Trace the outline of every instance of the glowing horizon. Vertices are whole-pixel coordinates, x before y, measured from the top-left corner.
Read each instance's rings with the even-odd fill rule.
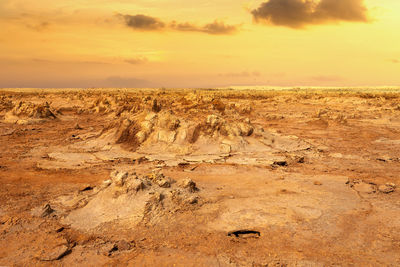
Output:
[[[0,87],[210,87],[247,86],[276,86],[285,87],[308,86],[336,87],[383,86],[400,86],[400,38],[397,33],[400,26],[400,2],[393,0],[372,1],[352,0],[322,0],[313,4],[299,0],[271,0],[232,2],[225,0],[210,1],[156,0],[152,1],[108,0],[79,0],[63,1],[41,0],[3,0],[0,4]]]

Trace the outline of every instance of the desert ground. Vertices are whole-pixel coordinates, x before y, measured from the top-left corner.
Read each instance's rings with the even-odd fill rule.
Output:
[[[389,89],[303,90],[257,90],[121,89],[43,89],[20,90],[2,89],[0,95],[0,266],[278,266],[400,266],[400,90]]]

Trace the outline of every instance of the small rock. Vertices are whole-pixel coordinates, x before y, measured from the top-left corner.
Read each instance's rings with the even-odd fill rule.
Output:
[[[49,250],[47,250],[40,255],[39,258],[42,261],[52,261],[59,260],[70,253],[71,251],[70,247],[69,247],[66,245],[61,245]]]
[[[156,98],[155,100],[154,98],[152,105],[152,111],[157,113],[160,112],[162,107],[161,104],[158,103]]]
[[[138,165],[143,163],[144,162],[148,160],[146,157],[142,156],[143,157],[140,157],[134,160],[135,164],[139,164]]]
[[[112,183],[113,182],[109,179],[104,181],[103,181],[102,185],[104,186],[102,187],[107,187],[111,185]]]
[[[191,192],[193,193],[194,192],[198,191],[198,188],[196,187],[196,183],[192,180],[189,178],[185,178],[187,179],[182,180],[180,184],[181,187],[187,189]]]
[[[222,119],[219,116],[215,115],[209,115],[206,120],[206,123],[212,127],[213,128],[214,128],[221,124],[222,123]]]
[[[288,165],[287,162],[288,161],[282,160],[277,160],[279,161],[274,161],[273,164],[274,165],[283,167]]]
[[[396,187],[394,184],[388,184],[390,183],[383,185],[382,185],[378,187],[378,190],[383,193],[388,194],[394,192]]]
[[[300,163],[304,163],[305,162],[305,158],[302,156],[298,158],[297,157],[297,162]]]
[[[74,127],[74,129],[78,130],[82,130],[83,128],[77,123]]]
[[[185,201],[189,204],[194,204],[198,203],[198,197],[194,196],[192,196],[190,197]]]
[[[108,243],[101,247],[101,248],[99,252],[104,255],[107,256],[111,256],[112,253],[117,250],[117,249],[116,245],[111,243]]]
[[[128,242],[124,240],[120,240],[122,241],[118,241],[116,244],[117,249],[118,247],[118,251],[123,251],[130,250],[132,247],[132,245]]]
[[[63,227],[57,227],[55,230],[56,233],[59,233],[65,230],[65,228]]]
[[[153,169],[151,174],[147,175],[147,178],[152,181],[155,182],[157,182],[157,180],[160,180],[164,178],[165,177],[163,173],[162,174],[162,169],[158,168],[154,169]]]
[[[378,157],[377,160],[380,161],[385,162],[389,162],[394,160],[393,158],[387,155],[383,155],[385,156]]]
[[[79,192],[81,192],[93,190],[94,187],[88,184],[85,184],[81,186],[79,190]]]
[[[164,195],[158,192],[154,192],[153,196],[150,199],[150,203],[158,203],[160,202],[164,199]]]
[[[129,189],[132,190],[136,191],[137,192],[141,190],[144,190],[146,187],[142,180],[138,179],[134,179],[136,180],[132,180],[129,185]]]
[[[119,172],[113,177],[112,178],[113,180],[115,185],[118,186],[123,186],[125,184],[125,180],[126,180],[129,174],[126,172]]]
[[[164,188],[170,188],[171,186],[170,182],[166,179],[162,178],[164,179],[160,179],[155,182],[161,187]]]
[[[47,217],[55,211],[51,208],[50,204],[47,203],[42,209],[42,212],[40,216],[43,217]]]
[[[321,186],[322,184],[322,183],[318,181],[314,181],[314,185]]]

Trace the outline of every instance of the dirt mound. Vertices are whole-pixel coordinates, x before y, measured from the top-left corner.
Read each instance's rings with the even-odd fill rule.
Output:
[[[95,188],[90,188],[90,192],[83,191],[74,196],[68,196],[57,199],[52,205],[57,209],[66,211],[72,209],[62,222],[78,229],[89,230],[109,222],[127,224],[131,226],[139,224],[155,224],[159,221],[168,216],[172,216],[179,211],[196,208],[197,204],[200,200],[197,194],[198,190],[195,183],[191,180],[187,179],[177,182],[171,178],[164,176],[160,169],[155,169],[152,173],[144,176],[139,176],[135,173],[123,171],[113,171],[110,176],[110,179],[103,182],[102,186]]]
[[[88,105],[83,110],[84,112],[93,113],[109,114],[113,116],[120,117],[122,113],[130,114],[134,114],[145,109],[149,109],[155,112],[161,111],[162,107],[162,103],[155,98],[149,97],[130,96],[125,94],[106,94],[98,96]]]
[[[187,146],[196,143],[200,138],[207,138],[209,143],[216,142],[220,138],[230,138],[251,136],[254,132],[254,128],[249,121],[229,122],[217,115],[210,115],[202,122],[191,121],[183,118],[179,118],[171,111],[162,111],[158,113],[154,112],[145,112],[132,116],[127,116],[116,124],[115,123],[109,128],[115,132],[114,137],[114,141],[120,144],[124,144],[133,149],[137,148],[141,145],[145,146],[157,143],[161,144]]]
[[[55,119],[57,118],[56,114],[59,113],[51,107],[49,103],[37,104],[29,102],[20,101],[19,103],[14,106],[12,110],[6,113],[4,122],[9,123],[26,124],[46,121],[47,120]]]
[[[13,108],[13,104],[11,98],[6,96],[1,96],[0,99],[0,112],[2,111],[6,111],[11,109]]]
[[[127,112],[121,114],[120,118],[110,124],[97,139],[90,142],[91,150],[97,145],[100,150],[104,147],[114,147],[118,145],[125,149],[145,156],[150,160],[161,160],[165,162],[169,161],[168,165],[174,165],[183,160],[190,162],[213,162],[224,160],[228,157],[235,157],[232,163],[242,164],[241,158],[253,157],[252,163],[259,165],[272,164],[277,160],[284,160],[279,153],[302,151],[310,148],[310,144],[301,140],[295,136],[282,136],[277,133],[265,131],[262,127],[252,124],[248,118],[235,116],[235,117],[214,114],[197,118],[179,117],[170,110],[165,109],[157,113],[150,110],[134,114]]]

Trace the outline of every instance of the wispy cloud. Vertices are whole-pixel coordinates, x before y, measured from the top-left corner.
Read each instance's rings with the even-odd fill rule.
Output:
[[[159,30],[164,29],[166,25],[162,21],[157,18],[152,17],[140,14],[138,15],[120,15],[124,18],[126,26],[138,30],[148,31]]]
[[[134,65],[143,64],[149,61],[148,58],[147,58],[143,56],[137,56],[139,57],[130,58],[125,60],[126,63],[132,64]]]
[[[228,25],[221,21],[216,20],[210,23],[202,25],[198,25],[193,23],[187,22],[179,22],[175,21],[169,22],[163,22],[161,19],[141,14],[135,15],[118,14],[117,16],[123,19],[126,26],[132,29],[140,31],[162,31],[169,30],[187,32],[196,32],[209,34],[216,35],[233,34],[238,31],[238,25]]]
[[[35,31],[40,32],[45,30],[49,28],[50,24],[49,22],[43,21],[44,22],[34,23],[25,23],[25,26],[30,29]]]

